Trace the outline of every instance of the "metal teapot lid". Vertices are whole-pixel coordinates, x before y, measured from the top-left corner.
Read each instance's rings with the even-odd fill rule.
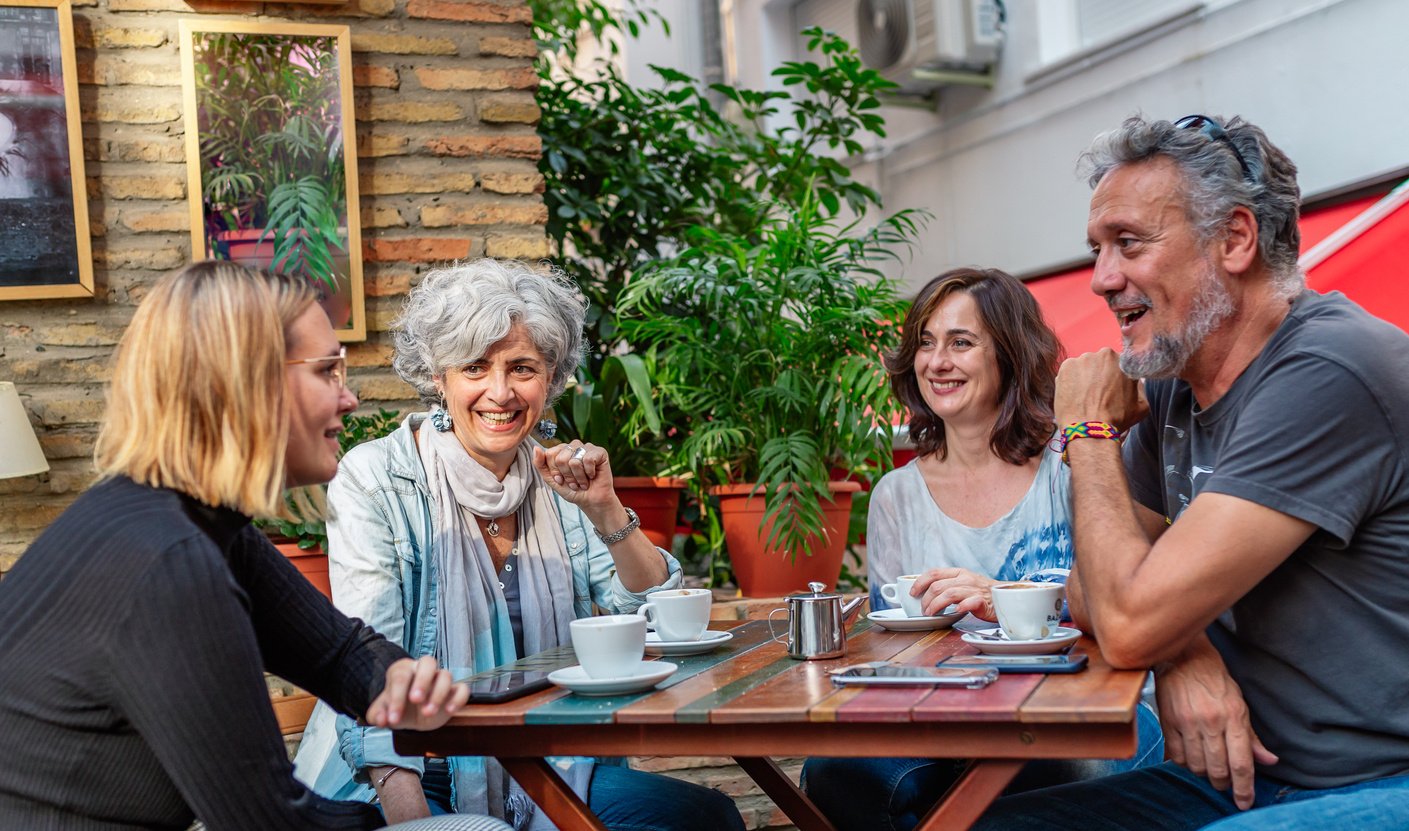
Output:
[[[841,599],[842,595],[836,592],[826,592],[826,585],[821,582],[808,582],[808,592],[789,595],[786,599],[790,602],[802,602]]]

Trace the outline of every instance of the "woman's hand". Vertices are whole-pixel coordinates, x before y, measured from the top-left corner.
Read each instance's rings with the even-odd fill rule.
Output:
[[[911,587],[912,595],[922,598],[922,610],[925,615],[938,615],[951,605],[957,605],[956,612],[969,612],[984,620],[996,621],[991,596],[991,587],[998,582],[975,572],[960,568],[940,568],[923,572]]]
[[[464,684],[455,684],[448,670],[440,669],[433,657],[424,656],[418,660],[407,658],[396,661],[387,669],[384,689],[367,710],[366,721],[373,726],[402,729],[429,730],[443,726],[454,713],[469,700],[469,687]]]
[[[536,447],[533,451],[534,464],[544,481],[559,495],[583,509],[590,517],[605,514],[617,503],[607,451],[600,447],[575,440],[569,443],[545,449]]]

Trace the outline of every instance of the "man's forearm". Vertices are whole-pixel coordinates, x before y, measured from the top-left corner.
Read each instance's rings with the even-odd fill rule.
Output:
[[[1119,444],[1112,441],[1080,439],[1071,442],[1067,448],[1072,470],[1073,534],[1079,567],[1068,582],[1077,584],[1068,594],[1076,598],[1072,607],[1074,617],[1081,617],[1102,636],[1101,643],[1111,663],[1138,665],[1143,659],[1120,635],[1129,630],[1132,610],[1140,608],[1130,589],[1135,575],[1150,550],[1150,542],[1137,520],[1124,472]]]

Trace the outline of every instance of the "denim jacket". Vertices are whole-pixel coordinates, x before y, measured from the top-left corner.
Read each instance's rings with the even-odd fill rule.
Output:
[[[330,578],[337,608],[364,621],[393,642],[399,643],[414,657],[436,654],[437,620],[435,558],[430,547],[436,525],[435,509],[413,433],[426,418],[423,412],[409,415],[392,435],[356,447],[342,459],[336,478],[330,483],[328,531]],[[360,725],[320,703],[310,720],[295,761],[295,775],[317,793],[328,798],[370,801],[374,795],[366,772],[369,767],[391,765],[424,772],[424,759],[395,754],[390,730]],[[663,584],[638,593],[627,590],[618,579],[612,557],[579,507],[555,495],[571,565],[577,618],[592,616],[594,604],[612,613],[632,613],[644,602],[646,593],[681,585],[681,566],[669,553],[661,550],[669,575]],[[482,667],[477,659],[475,671],[489,670],[490,657]]]

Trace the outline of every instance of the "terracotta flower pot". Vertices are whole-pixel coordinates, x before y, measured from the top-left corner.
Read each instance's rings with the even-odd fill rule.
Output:
[[[852,495],[862,488],[857,482],[837,481],[828,485],[835,500],[823,506],[824,539],[810,538],[795,559],[789,551],[764,550],[764,543],[772,529],[772,522],[764,522],[765,502],[763,493],[750,496],[753,484],[715,486],[709,492],[719,497],[726,544],[732,566],[742,594],[749,597],[776,597],[804,590],[809,582],[823,582],[829,590],[836,588],[847,541]]]
[[[275,542],[275,547],[291,561],[303,576],[331,601],[331,592],[328,557],[320,545],[309,549],[300,549],[295,542]]]
[[[633,509],[640,519],[641,529],[653,544],[667,551],[671,550],[677,522],[681,494],[686,486],[685,479],[670,477],[615,477],[614,489],[622,504]]]
[[[272,236],[261,240],[266,231],[261,228],[220,231],[215,237],[226,246],[229,260],[256,270],[275,270],[283,267],[283,262],[274,264],[275,241]],[[334,249],[331,253],[338,286],[337,291],[330,291],[325,284],[316,283],[320,298],[319,302],[327,312],[335,328],[344,328],[350,325],[352,314],[350,288],[347,275],[351,274],[350,255],[343,249]]]

